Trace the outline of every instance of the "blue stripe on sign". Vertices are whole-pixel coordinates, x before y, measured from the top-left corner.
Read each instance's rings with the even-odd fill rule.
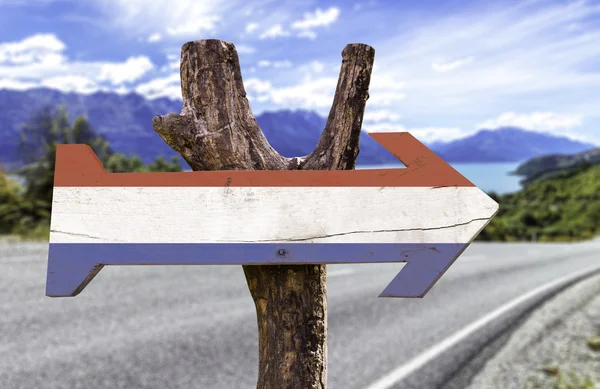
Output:
[[[51,243],[49,249],[47,296],[76,296],[105,265],[251,265],[318,264],[408,262],[407,264],[380,296],[388,297],[422,297],[468,245],[464,243],[347,243],[343,244],[325,243],[249,243],[223,244],[212,243],[192,244],[127,244]]]

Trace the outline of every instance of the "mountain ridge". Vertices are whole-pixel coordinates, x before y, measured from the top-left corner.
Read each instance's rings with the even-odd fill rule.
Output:
[[[9,165],[19,165],[18,146],[20,126],[37,110],[46,105],[65,105],[70,119],[83,115],[87,116],[92,126],[109,140],[114,150],[127,154],[138,154],[147,163],[159,155],[170,157],[177,154],[152,130],[152,117],[180,111],[183,103],[179,100],[162,97],[150,100],[134,92],[122,95],[112,92],[101,91],[88,94],[65,92],[47,88],[37,88],[23,91],[0,89],[0,162]],[[486,163],[493,162],[520,162],[540,155],[560,153],[577,153],[595,147],[595,145],[512,127],[491,130],[484,129],[466,137],[447,142],[423,142],[442,158],[451,163],[462,162]],[[270,144],[285,157],[303,156],[312,152],[328,120],[315,112],[301,109],[284,109],[275,111],[265,111],[255,117]],[[400,164],[397,159],[363,131],[360,140],[360,151],[357,161],[359,165]],[[363,125],[364,130],[368,130],[368,125]]]
[[[574,154],[552,154],[535,157],[519,165],[511,174],[524,177],[521,181],[522,185],[527,186],[536,181],[540,181],[550,179],[566,173],[575,169],[583,169],[587,166],[600,165],[600,146],[586,151]]]

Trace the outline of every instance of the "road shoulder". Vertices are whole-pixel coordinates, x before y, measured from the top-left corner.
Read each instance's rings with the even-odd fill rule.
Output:
[[[600,351],[594,351],[588,346],[587,338],[600,334],[600,275],[595,275],[568,288],[546,301],[530,314],[515,331],[511,331],[503,347],[488,361],[465,389],[510,388],[518,389],[533,388],[551,388],[553,383],[557,381],[557,374],[565,375],[574,370],[581,377],[588,375],[595,379],[596,385],[600,384]],[[536,384],[527,381],[534,379]]]

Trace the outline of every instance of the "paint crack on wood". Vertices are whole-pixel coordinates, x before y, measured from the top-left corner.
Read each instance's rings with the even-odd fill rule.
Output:
[[[55,230],[51,229],[50,232],[53,233],[57,233],[64,234],[72,236],[77,236],[84,237],[92,239],[101,240],[105,239],[105,238],[94,236],[86,234],[76,233],[63,231]],[[117,240],[112,240],[115,241],[119,241]]]
[[[341,236],[354,234],[371,233],[397,232],[420,231],[434,230],[452,228],[467,225],[474,222],[479,221],[488,221],[490,218],[476,218],[465,222],[444,226],[431,227],[425,228],[417,228],[395,229],[373,230],[362,230],[338,233],[304,238],[291,238],[285,239],[263,240],[243,241],[246,242],[277,242],[282,240],[287,241],[304,241],[318,239],[323,239],[337,236]]]

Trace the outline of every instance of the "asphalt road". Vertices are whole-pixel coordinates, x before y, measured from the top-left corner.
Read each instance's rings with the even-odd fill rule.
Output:
[[[241,266],[179,266],[105,267],[79,296],[71,298],[50,298],[45,296],[46,249],[43,245],[9,246],[0,244],[0,389],[67,389],[128,388],[169,389],[173,388],[238,389],[255,388],[257,377],[257,329],[254,306],[246,285]],[[401,268],[402,264],[333,265],[328,267],[329,322],[328,387],[332,389],[440,388],[468,361],[546,294],[557,291],[557,285],[482,322],[483,317],[546,283],[600,263],[600,241],[582,244],[472,244],[446,274],[423,299],[377,299],[378,295]]]

